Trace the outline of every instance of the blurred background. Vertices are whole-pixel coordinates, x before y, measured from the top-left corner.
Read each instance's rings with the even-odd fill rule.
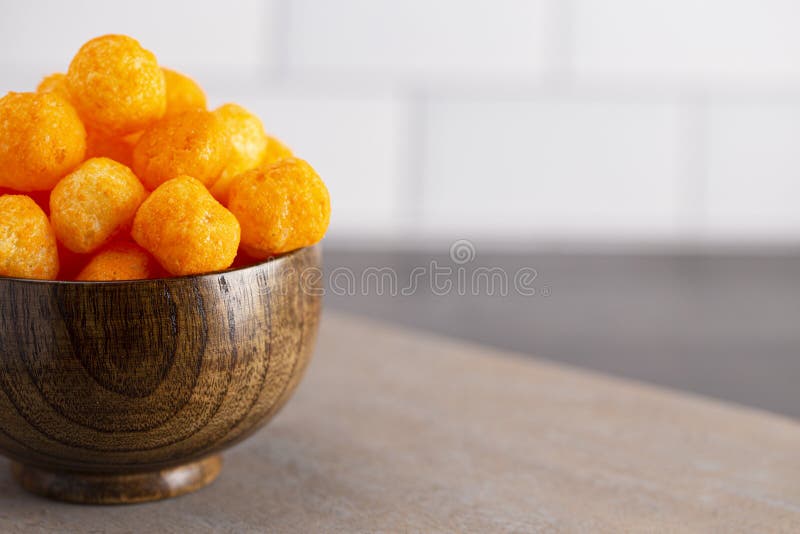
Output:
[[[433,261],[445,267],[498,268],[512,275],[521,268],[535,269],[535,294],[450,291],[444,295],[423,284],[407,296],[364,284],[351,291],[331,291],[327,307],[373,316],[546,358],[800,416],[800,139],[800,3],[789,0],[277,0],[108,1],[0,0],[0,90],[31,91],[45,74],[64,70],[82,42],[103,33],[127,33],[157,54],[161,63],[193,76],[206,88],[212,105],[235,100],[260,115],[266,127],[316,167],[332,191],[333,219],[325,247],[329,273],[345,268],[359,277],[369,268],[390,269],[402,287],[416,269]],[[467,240],[468,262],[453,261],[450,247]]]

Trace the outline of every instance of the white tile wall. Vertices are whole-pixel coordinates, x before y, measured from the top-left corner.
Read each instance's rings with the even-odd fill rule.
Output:
[[[661,242],[755,240],[800,241],[800,210],[793,205],[800,192],[800,2],[792,0],[330,0],[200,0],[117,2],[98,0],[0,0],[0,91],[30,89],[45,73],[64,69],[81,42],[100,33],[123,32],[136,36],[166,64],[196,75],[215,101],[238,100],[262,114],[266,125],[318,168],[330,186],[334,203],[332,237],[353,240],[369,237],[525,236],[574,242],[628,240]]]
[[[710,115],[707,210],[709,238],[729,240],[745,237],[775,240],[796,239],[800,234],[800,103],[744,104],[740,102],[723,102],[713,106]]]
[[[300,0],[291,2],[290,29],[288,33],[288,68],[295,73],[322,72],[344,74],[367,74],[400,79],[502,77],[516,80],[534,77],[545,67],[547,60],[544,54],[548,7],[546,0],[476,0],[464,2],[433,0]]]
[[[428,115],[428,151],[430,155],[425,174],[425,225],[430,232],[437,232],[443,227],[453,231],[462,230],[466,236],[486,233],[487,225],[499,224],[514,236],[527,237],[583,235],[588,236],[618,235],[628,238],[659,238],[676,234],[679,167],[677,162],[679,117],[674,105],[632,103],[615,100],[593,100],[570,98],[541,98],[527,101],[467,101],[432,103]]]
[[[576,0],[574,28],[576,74],[581,78],[610,80],[629,79],[673,83],[690,82],[724,86],[732,82],[750,85],[796,83],[800,81],[800,3],[791,0]]]
[[[272,44],[268,37],[274,24],[276,0],[169,0],[106,1],[102,0],[3,0],[0,21],[0,63],[7,68],[19,64],[64,71],[81,44],[92,37],[108,33],[122,33],[134,36],[147,48],[155,52],[163,64],[185,69],[205,69],[257,68],[264,62],[271,62]]]

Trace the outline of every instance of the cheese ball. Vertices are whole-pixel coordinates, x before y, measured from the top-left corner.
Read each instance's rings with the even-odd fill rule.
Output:
[[[221,120],[215,114],[205,111],[190,111],[182,114],[166,118],[147,129],[136,144],[133,154],[133,169],[148,189],[153,190],[168,180],[183,175],[192,176],[205,185],[213,183],[218,177],[227,163],[231,149],[230,137]]]
[[[0,276],[52,280],[56,278],[59,270],[59,261],[55,235],[45,214],[32,199],[24,195],[2,195],[0,199]]]
[[[240,240],[240,225],[234,216],[213,198],[201,182],[191,177],[182,176],[170,180],[158,187],[142,204],[135,217],[131,234],[135,241],[154,256],[165,270],[173,275],[189,275],[224,270],[231,265],[236,255]]]
[[[129,167],[132,166],[134,142],[130,141],[130,137],[121,137],[110,135],[98,130],[87,128],[87,137],[86,158],[106,157]]]
[[[50,197],[50,215],[52,224],[58,240],[71,251],[82,254],[93,252],[108,242],[119,233],[129,227],[138,208],[146,196],[144,187],[128,167],[107,158],[94,158],[87,161],[76,170],[60,181],[53,190]]]
[[[162,68],[165,78],[166,84],[167,104],[165,116],[173,116],[187,111],[198,110],[207,110],[206,95],[200,86],[193,80],[187,76],[170,69]]]
[[[154,55],[141,47],[136,39],[121,35],[106,35],[90,40],[82,46],[69,65],[66,81],[74,105],[88,126],[116,135],[132,133],[143,129],[164,115],[167,102],[165,77]]]
[[[228,207],[240,222],[242,231],[242,247],[245,252],[256,259],[265,259],[272,255],[287,252],[316,243],[322,239],[328,227],[330,216],[330,201],[329,194],[324,184],[312,167],[306,162],[298,158],[286,158],[272,165],[244,173],[231,186]]]
[[[143,249],[133,242],[117,241],[108,245],[96,253],[76,277],[77,281],[108,281],[145,279],[153,277],[158,271],[155,260]]]
[[[260,165],[270,165],[282,159],[285,159],[293,156],[291,149],[274,136],[267,135],[268,142],[267,147]]]
[[[282,159],[288,158],[293,156],[291,149],[276,138],[267,134],[267,142],[266,149],[258,166],[267,166],[273,164]],[[225,205],[228,205],[230,187],[233,183],[243,173],[235,174],[230,173],[226,174],[224,170],[223,173],[210,189],[212,195]]]
[[[214,114],[222,120],[230,136],[232,148],[230,159],[219,177],[210,189],[211,193],[223,204],[227,204],[230,186],[235,178],[244,172],[263,164],[274,156],[275,150],[285,148],[281,143],[273,143],[274,138],[270,138],[265,132],[260,119],[242,107],[235,104],[226,104],[215,110]]]
[[[233,176],[256,167],[262,162],[267,149],[268,139],[260,119],[241,106],[229,103],[220,107],[213,112],[222,122],[229,135],[232,147],[230,157],[223,171],[223,176]]]
[[[86,131],[75,110],[64,97],[56,93],[9,93],[0,100],[0,186],[24,192],[49,190],[66,174],[76,167],[83,160],[86,148]]]
[[[50,191],[36,191],[23,193],[30,198],[49,216],[49,201]],[[11,195],[19,195],[21,192],[6,188],[0,187],[0,196],[8,194]]]
[[[42,80],[37,87],[36,92],[39,93],[55,93],[59,94],[69,101],[71,99],[66,83],[66,75],[63,73],[53,73]]]

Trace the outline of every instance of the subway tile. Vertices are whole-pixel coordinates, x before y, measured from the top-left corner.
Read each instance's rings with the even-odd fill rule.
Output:
[[[761,239],[797,241],[800,237],[800,102],[748,104],[729,102],[712,105],[709,119],[707,206],[707,234],[710,239]]]
[[[49,71],[66,69],[71,58],[83,42],[95,36],[110,33],[124,33],[135,37],[147,48],[155,52],[163,64],[185,69],[200,68],[255,68],[272,61],[275,48],[269,38],[274,21],[276,0],[228,0],[224,2],[209,0],[139,0],[135,2],[114,2],[102,0],[31,0],[24,2],[10,2],[4,5],[0,23],[0,65],[7,69],[17,65],[40,67]]]
[[[424,210],[424,227],[431,232],[461,231],[465,237],[488,235],[537,238],[606,239],[676,238],[679,230],[677,219],[680,208],[679,184],[682,167],[679,142],[680,120],[677,108],[669,104],[554,98],[513,101],[454,101],[432,102],[428,111]]]
[[[288,69],[294,73],[331,73],[345,75],[367,74],[394,79],[441,78],[478,78],[527,79],[538,76],[547,65],[548,5],[547,0],[482,0],[467,2],[455,0],[339,0],[332,2],[325,0],[298,0],[291,3],[288,49]]]
[[[631,80],[704,84],[725,87],[730,83],[754,86],[800,82],[800,33],[797,28],[800,17],[800,3],[790,0],[606,0],[576,0],[574,10],[574,65],[579,80],[598,80],[624,83]]]

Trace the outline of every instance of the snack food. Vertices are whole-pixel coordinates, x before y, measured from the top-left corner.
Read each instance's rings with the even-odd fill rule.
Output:
[[[244,173],[231,186],[228,207],[240,222],[242,229],[242,249],[255,259],[264,259],[272,255],[286,252],[316,243],[323,238],[330,219],[330,201],[328,192],[324,184],[312,167],[306,162],[298,158],[286,158],[272,165]]]
[[[203,111],[191,111],[165,118],[147,129],[136,144],[133,153],[133,170],[149,190],[153,190],[166,181],[182,175],[191,176],[205,185],[209,185],[217,179],[227,163],[231,152],[230,137],[221,120],[211,112]]]
[[[79,281],[111,281],[144,279],[152,277],[158,270],[155,261],[146,251],[133,242],[119,241],[110,244],[96,253],[75,278]]]
[[[267,156],[267,150],[270,145],[270,137],[266,134],[260,119],[241,106],[229,103],[218,108],[213,112],[222,122],[229,135],[231,142],[231,152],[228,162],[218,178],[210,189],[213,195],[222,203],[227,203],[229,188],[234,179],[242,173],[251,170],[264,163]]]
[[[59,261],[55,235],[45,214],[33,200],[23,195],[2,195],[0,199],[0,276],[5,276],[51,280],[56,278],[59,268]]]
[[[173,116],[187,111],[198,110],[206,110],[206,97],[205,93],[199,85],[193,80],[185,75],[170,69],[162,68],[165,78],[166,85],[167,103],[165,116]]]
[[[88,160],[77,169],[59,182],[53,190],[50,197],[50,214],[52,225],[58,239],[67,248],[76,253],[90,253],[107,243],[114,237],[130,225],[136,212],[146,195],[145,189],[129,168],[108,158],[94,158]]]
[[[122,35],[105,35],[91,40],[84,44],[70,63],[66,79],[67,87],[74,105],[88,126],[105,132],[122,135],[140,131],[165,114],[167,101],[165,79],[154,55],[145,49],[133,38]]]
[[[282,159],[288,158],[293,156],[291,149],[277,138],[267,134],[268,141],[266,150],[261,165],[268,165],[276,162]]]
[[[217,202],[200,181],[188,176],[182,176],[167,181],[150,194],[140,207],[134,220],[131,235],[138,244],[153,255],[167,272],[173,275],[186,275],[223,270],[231,265],[236,255],[240,239],[240,226],[238,220],[227,209]]]
[[[84,158],[86,147],[86,131],[75,110],[63,96],[55,93],[12,93],[0,98],[0,174],[0,187],[6,187],[21,192],[50,190],[60,178],[79,164]]]
[[[120,137],[107,134],[98,130],[87,129],[87,136],[86,159],[101,157],[106,157],[130,167],[132,166],[134,142],[131,141],[129,137]]]
[[[0,276],[89,281],[129,280],[198,274],[242,267],[320,241],[331,217],[328,191],[314,170],[279,140],[267,133],[260,119],[246,108],[231,102],[209,112],[203,87],[186,75],[160,66],[154,55],[129,36],[105,35],[88,41],[77,52],[65,74],[57,72],[44,77],[32,93],[9,93],[0,99]]]
[[[62,73],[53,73],[53,74],[46,76],[39,84],[36,89],[36,93],[54,93],[59,94],[69,101],[70,99],[70,95],[66,83],[66,74]]]

